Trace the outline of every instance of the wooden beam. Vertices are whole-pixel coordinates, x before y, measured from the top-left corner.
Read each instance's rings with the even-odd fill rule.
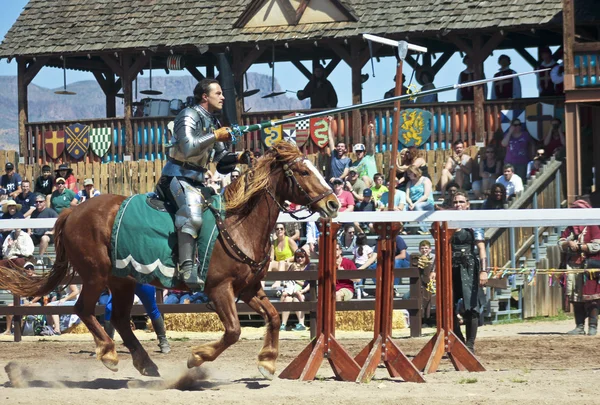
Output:
[[[136,57],[135,62],[131,64],[128,70],[129,77],[130,77],[132,81],[143,69],[148,63],[150,59],[150,55],[140,55]],[[126,64],[123,65],[127,66]]]
[[[124,122],[126,138],[125,155],[131,156],[132,160],[137,160],[137,156],[133,156],[134,152],[133,131],[131,119],[132,117],[132,81],[134,76],[131,75],[132,69],[125,69],[122,76],[124,99]],[[124,66],[131,66],[131,55],[127,53],[122,55],[122,59]]]
[[[27,85],[25,77],[27,72],[26,61],[21,59],[17,59],[18,75],[17,79],[18,97],[18,116],[19,134],[20,156],[24,157],[24,163],[27,164],[32,163],[29,158],[28,141],[25,125],[28,121],[27,106]],[[35,137],[35,134],[31,135]]]
[[[38,57],[37,60],[27,66],[24,78],[25,84],[29,85],[42,68],[43,68],[50,58],[48,57]]]
[[[199,82],[204,79],[205,79],[205,77],[196,67],[192,66],[186,66],[186,70]]]
[[[574,43],[573,46],[573,52],[582,52],[580,53],[587,52],[596,52],[600,51],[600,42],[593,42],[589,43]]]
[[[249,53],[242,57],[238,66],[237,64],[233,66],[234,76],[241,75],[246,72],[253,63],[263,54],[267,47],[263,46],[261,47],[254,47]]]
[[[363,66],[368,62],[371,56],[371,52],[369,50],[368,43],[367,46],[361,52],[359,58]],[[372,49],[373,57],[376,57],[375,56],[382,46],[382,44],[378,43],[372,43]]]
[[[432,67],[433,72],[437,75],[437,74],[441,69],[451,58],[454,54],[454,52],[452,51],[446,51],[436,60]]]
[[[504,36],[497,30],[487,41],[481,48],[480,54],[481,54],[483,58],[482,62],[497,48],[504,39]]]
[[[312,74],[299,60],[295,59],[294,59],[290,62],[309,80],[310,80],[312,76]]]
[[[295,21],[295,25],[299,24],[300,20],[301,20],[302,16],[306,9],[310,1],[311,0],[301,0],[301,2],[297,10],[296,9]]]
[[[515,51],[521,56],[525,59],[525,60],[531,67],[535,69],[538,65],[538,63],[537,59],[530,54],[525,48],[521,47],[515,47]]]
[[[362,41],[357,38],[352,40],[351,45],[351,65],[350,63],[352,82],[352,105],[359,104],[362,102],[362,83],[361,72],[362,66],[360,58],[360,47]],[[353,144],[362,143],[362,133],[361,116],[360,111],[354,110],[352,113],[352,131],[351,135]]]
[[[327,65],[325,68],[325,77],[328,77],[338,65],[341,61],[341,59],[339,56],[335,55]]]
[[[405,59],[405,61],[413,70],[417,70],[420,66],[418,62],[411,56],[413,55],[407,55]]]
[[[207,64],[206,69],[206,76],[209,78],[214,78],[215,76],[215,65],[213,64]]]
[[[327,42],[328,45],[334,52],[337,55],[348,64],[348,65],[352,67],[353,63],[352,57],[351,56],[346,49],[337,42],[331,41],[333,42]],[[356,61],[358,64],[359,60],[359,54],[357,54],[356,57]]]
[[[92,73],[106,96],[108,96],[111,90],[111,86],[108,82],[106,77],[101,73],[96,71],[92,72]]]
[[[574,72],[574,57],[575,45],[574,41],[575,27],[574,13],[575,11],[573,1],[569,0],[563,0],[563,44],[564,50],[563,54],[564,68],[564,88],[565,92],[575,89]],[[567,177],[569,177],[568,166],[567,167]]]
[[[105,54],[99,56],[113,72],[118,75],[122,77],[124,73],[124,68],[120,65],[118,60],[114,57],[112,55]]]

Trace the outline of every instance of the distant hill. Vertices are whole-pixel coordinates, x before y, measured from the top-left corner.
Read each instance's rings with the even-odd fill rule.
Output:
[[[75,96],[54,95],[55,89],[50,89],[31,84],[28,89],[29,103],[29,121],[32,122],[94,118],[102,118],[106,116],[105,99],[103,92],[95,80],[76,82],[68,85],[68,90],[76,92]],[[0,94],[0,149],[18,149],[17,77],[13,76],[0,76],[0,86],[3,90]],[[262,89],[259,94],[246,98],[245,103],[245,109],[254,112],[273,110],[290,110],[305,109],[309,107],[308,100],[300,101],[292,95],[284,95],[263,100],[261,96],[271,92],[271,80],[270,76],[248,72],[248,89]],[[192,95],[193,89],[197,82],[192,77],[172,76],[153,77],[153,89],[160,90],[163,94],[155,97],[169,100],[177,98],[183,100],[188,96]],[[149,88],[148,78],[141,76],[138,82],[138,91]],[[123,111],[122,101],[117,100],[117,115],[122,117]],[[276,81],[275,90],[280,92],[281,88]],[[138,99],[147,97],[138,93]]]

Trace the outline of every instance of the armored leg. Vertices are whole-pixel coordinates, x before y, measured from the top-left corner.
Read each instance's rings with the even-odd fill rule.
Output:
[[[196,237],[202,225],[202,206],[203,200],[202,195],[199,190],[184,181],[173,178],[170,185],[170,190],[178,208],[176,213],[175,224],[177,230],[178,242],[178,250],[179,278],[189,287],[193,290],[202,289],[204,285],[204,281],[198,278],[198,267],[195,260]]]

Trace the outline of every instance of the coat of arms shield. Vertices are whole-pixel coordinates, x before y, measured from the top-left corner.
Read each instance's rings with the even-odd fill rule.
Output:
[[[65,135],[64,131],[46,131],[43,135],[46,154],[53,159],[57,159],[63,153],[65,146]]]
[[[319,148],[323,148],[327,146],[329,141],[328,135],[329,125],[328,121],[323,117],[310,118],[310,135],[312,139]]]
[[[89,134],[90,128],[89,126],[77,123],[72,125],[65,128],[65,140],[67,152],[75,159],[81,159],[85,154],[89,146]]]
[[[399,125],[399,143],[405,147],[409,147],[414,146],[418,148],[427,142],[431,135],[431,124],[432,114],[426,110],[418,109],[406,109],[401,111],[401,115]]]
[[[102,158],[107,152],[111,144],[112,132],[111,128],[106,127],[104,128],[95,128],[91,129],[90,134],[90,148],[98,157]]]
[[[274,127],[263,128],[261,132],[261,138],[263,145],[267,148],[271,147],[283,139],[282,132],[282,126],[272,126]]]

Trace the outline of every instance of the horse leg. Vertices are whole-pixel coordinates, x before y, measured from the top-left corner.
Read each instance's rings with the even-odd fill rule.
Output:
[[[134,293],[136,282],[128,279],[118,279],[113,277],[110,282],[110,287],[113,301],[112,308],[111,322],[122,338],[124,344],[131,353],[134,366],[142,375],[149,376],[160,376],[157,365],[151,359],[133,332],[130,325],[130,316],[134,298]]]
[[[84,283],[80,295],[75,305],[75,312],[90,331],[93,336],[96,346],[96,353],[97,357],[106,367],[112,371],[118,371],[118,357],[115,348],[114,342],[106,333],[103,327],[100,325],[95,316],[95,309],[99,298],[104,288],[102,283]]]
[[[189,358],[187,364],[188,368],[198,367],[205,362],[209,361],[213,361],[226,349],[238,341],[241,333],[241,329],[235,304],[235,298],[230,284],[223,284],[215,288],[211,289],[209,296],[213,303],[216,312],[224,326],[225,331],[221,339],[217,341],[208,343],[198,346],[192,348],[192,353]]]
[[[266,325],[266,332],[263,346],[258,355],[258,369],[265,378],[272,380],[275,372],[275,365],[279,351],[279,334],[281,322],[279,315],[262,288],[257,292],[250,291],[245,291],[241,294],[240,298],[265,319]]]

